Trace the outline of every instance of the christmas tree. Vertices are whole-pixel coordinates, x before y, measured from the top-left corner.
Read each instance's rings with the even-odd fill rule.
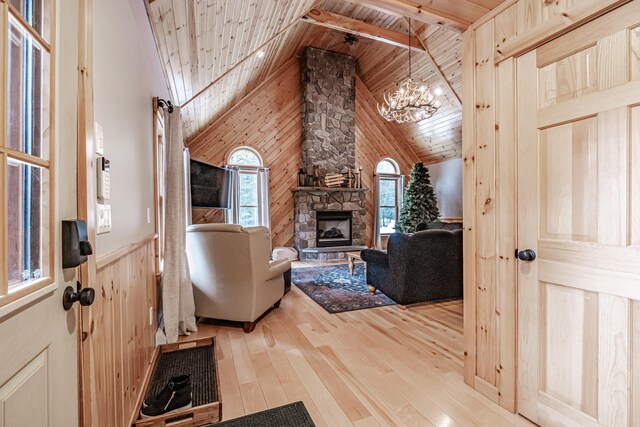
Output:
[[[404,193],[404,202],[396,228],[396,231],[407,233],[415,232],[417,225],[421,223],[427,223],[436,221],[439,216],[439,212],[437,204],[437,199],[431,183],[428,169],[421,162],[414,164],[408,185]]]

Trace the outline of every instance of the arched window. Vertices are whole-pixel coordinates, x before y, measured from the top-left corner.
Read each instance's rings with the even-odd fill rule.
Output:
[[[237,172],[237,179],[233,181],[235,194],[234,198],[237,202],[232,210],[229,221],[247,227],[263,225],[264,226],[269,226],[268,214],[269,209],[268,202],[268,173],[266,169],[262,169],[263,165],[262,158],[256,150],[248,147],[240,147],[233,150],[228,157],[228,165],[233,167]]]
[[[241,147],[235,149],[230,153],[228,161],[229,165],[241,166],[245,166],[262,167],[263,163],[261,158],[257,151],[251,148],[245,147]]]
[[[376,169],[376,173],[383,174],[400,174],[399,168],[397,164],[394,160],[389,158],[385,158],[380,161],[377,165]]]
[[[385,158],[380,161],[376,167],[376,186],[378,201],[377,220],[380,235],[387,235],[395,232],[395,229],[402,203],[403,179],[404,177],[400,175],[400,170],[398,164],[393,159]]]

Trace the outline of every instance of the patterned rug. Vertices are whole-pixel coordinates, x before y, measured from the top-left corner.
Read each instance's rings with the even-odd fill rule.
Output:
[[[330,313],[337,313],[384,306],[396,304],[391,299],[378,292],[374,295],[370,295],[365,281],[363,264],[356,264],[353,277],[349,273],[348,265],[314,267],[292,269],[292,282],[313,300]]]

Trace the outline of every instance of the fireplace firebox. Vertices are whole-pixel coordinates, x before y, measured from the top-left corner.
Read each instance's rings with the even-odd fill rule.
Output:
[[[350,246],[352,243],[352,211],[316,211],[316,247]]]

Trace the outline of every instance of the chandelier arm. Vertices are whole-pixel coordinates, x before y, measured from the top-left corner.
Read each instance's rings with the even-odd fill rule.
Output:
[[[408,18],[409,30],[409,48],[408,46],[409,54],[409,78],[411,78],[412,70],[412,57],[411,59],[412,53],[411,45],[412,43],[411,18]]]

